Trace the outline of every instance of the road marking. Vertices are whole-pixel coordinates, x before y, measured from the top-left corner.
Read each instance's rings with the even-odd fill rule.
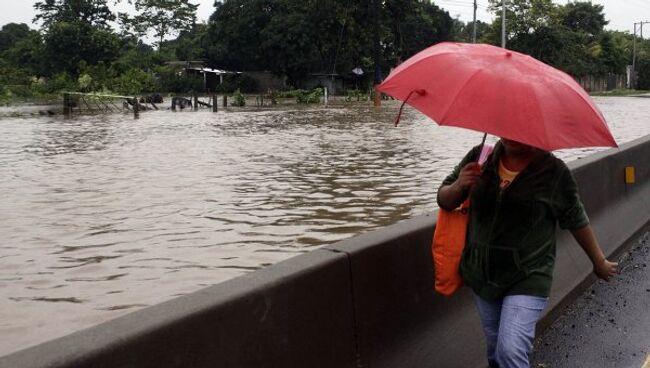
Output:
[[[641,368],[650,368],[650,355],[648,355],[645,361],[645,362]]]

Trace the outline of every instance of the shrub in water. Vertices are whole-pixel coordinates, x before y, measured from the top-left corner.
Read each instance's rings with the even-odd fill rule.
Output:
[[[245,106],[246,102],[245,96],[241,93],[239,89],[235,91],[233,95],[233,102],[230,104],[233,106],[241,107]]]

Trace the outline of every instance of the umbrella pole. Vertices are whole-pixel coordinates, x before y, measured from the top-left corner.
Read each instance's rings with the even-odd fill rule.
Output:
[[[482,141],[479,147],[479,155],[477,157],[476,161],[478,162],[483,151],[483,147],[484,147],[487,135],[487,133],[484,133],[484,135],[482,139]]]

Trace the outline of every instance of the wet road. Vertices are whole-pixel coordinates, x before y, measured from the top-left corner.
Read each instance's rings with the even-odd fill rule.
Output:
[[[586,290],[536,341],[532,367],[542,368],[649,368],[646,364],[650,353],[650,233],[645,233],[620,260],[618,275],[608,283],[599,280]]]

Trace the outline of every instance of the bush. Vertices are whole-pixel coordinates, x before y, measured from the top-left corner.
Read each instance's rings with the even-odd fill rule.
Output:
[[[50,94],[57,93],[61,91],[76,91],[78,88],[77,81],[71,77],[67,72],[63,72],[58,74],[57,74],[50,78],[32,78],[30,87],[32,91],[37,94]]]
[[[112,80],[110,88],[118,93],[130,96],[142,93],[153,92],[156,87],[156,81],[152,75],[139,69],[131,69],[124,74]]]
[[[9,97],[28,98],[33,97],[33,92],[30,86],[24,85],[8,85],[4,87],[4,96]]]
[[[233,95],[233,102],[230,104],[233,106],[242,107],[246,105],[246,101],[245,96],[239,91],[241,90],[236,90]]]
[[[323,88],[316,88],[310,91],[300,90],[297,91],[296,96],[297,103],[307,104],[316,103],[320,103],[320,97],[323,96]]]

